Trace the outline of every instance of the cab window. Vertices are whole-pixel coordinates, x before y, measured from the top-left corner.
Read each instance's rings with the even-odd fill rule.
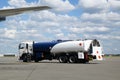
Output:
[[[95,46],[100,47],[100,43],[96,40],[93,41],[93,46]]]
[[[19,49],[23,49],[27,46],[23,43],[19,44]]]

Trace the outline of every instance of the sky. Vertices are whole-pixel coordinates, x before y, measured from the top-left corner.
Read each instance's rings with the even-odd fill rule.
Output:
[[[50,41],[60,39],[66,40],[67,39],[73,40],[80,39],[98,39],[101,43],[103,47],[104,53],[105,54],[120,54],[120,0],[0,0],[0,9],[15,8],[23,7],[28,6],[43,6],[43,5],[52,7],[52,9],[51,10],[47,10],[34,12],[26,13],[18,15],[7,17],[6,21],[0,22],[0,54],[13,53],[18,54],[18,44],[23,41],[32,40],[38,42]]]

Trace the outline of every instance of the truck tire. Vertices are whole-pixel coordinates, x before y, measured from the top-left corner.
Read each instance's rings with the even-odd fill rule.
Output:
[[[68,60],[67,56],[59,56],[59,62],[62,63],[67,63],[68,61]]]
[[[84,59],[80,59],[79,62],[80,63],[88,63],[89,61]]]
[[[35,59],[35,62],[39,62],[39,59]]]
[[[23,62],[27,62],[27,55],[23,55]]]
[[[70,56],[69,59],[69,63],[77,63],[77,57],[75,56]]]
[[[29,54],[24,54],[23,57],[23,62],[31,62],[31,55]]]

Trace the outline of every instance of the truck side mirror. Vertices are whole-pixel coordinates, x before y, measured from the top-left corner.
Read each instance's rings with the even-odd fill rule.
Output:
[[[20,43],[18,48],[20,49],[21,48],[20,45]]]
[[[26,49],[28,49],[28,44],[26,44]]]

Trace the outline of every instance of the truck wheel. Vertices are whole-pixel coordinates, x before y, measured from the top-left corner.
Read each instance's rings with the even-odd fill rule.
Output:
[[[81,63],[85,63],[90,62],[84,59],[80,59],[79,62]]]
[[[31,55],[30,54],[27,54],[23,55],[23,62],[31,62]]]
[[[35,59],[35,62],[39,62],[39,59]]]
[[[67,56],[60,56],[59,58],[59,62],[62,63],[67,63],[68,61],[68,60]]]
[[[27,55],[23,55],[23,62],[27,62]]]
[[[75,56],[70,56],[69,59],[69,63],[77,63],[77,57]]]

